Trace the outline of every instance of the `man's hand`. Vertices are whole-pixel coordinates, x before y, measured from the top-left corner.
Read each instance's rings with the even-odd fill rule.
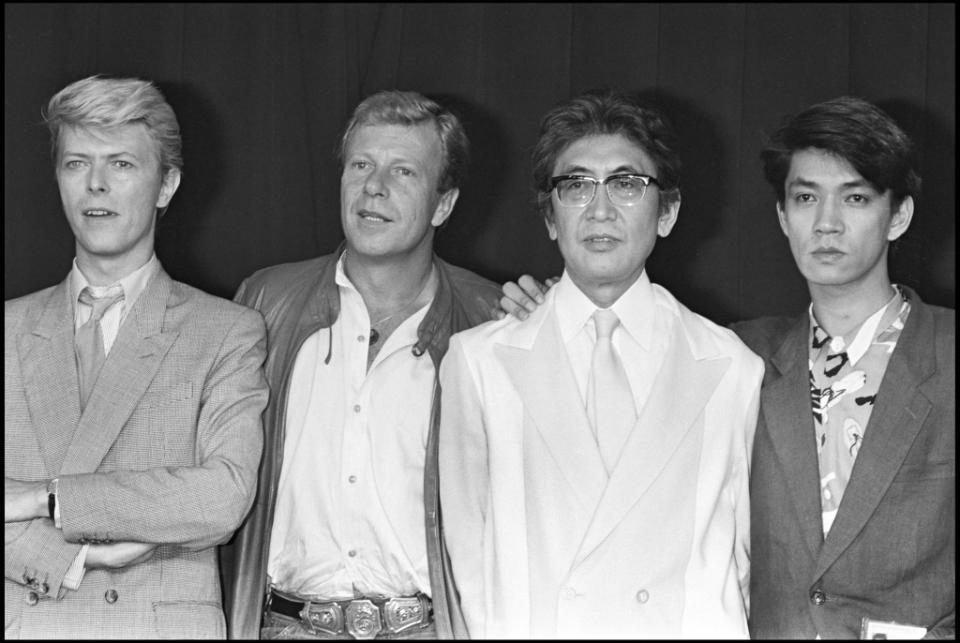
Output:
[[[132,566],[144,562],[152,557],[157,546],[157,544],[132,542],[119,542],[115,543],[91,545],[88,549],[84,565],[88,569],[117,569]]]
[[[527,319],[529,313],[534,311],[544,300],[544,294],[560,280],[556,277],[547,279],[545,286],[529,275],[522,275],[517,282],[506,282],[503,287],[503,296],[499,302],[500,307],[496,312],[497,319],[502,319],[508,313],[521,320]]]
[[[5,477],[5,523],[25,521],[48,516],[46,481],[24,482]]]

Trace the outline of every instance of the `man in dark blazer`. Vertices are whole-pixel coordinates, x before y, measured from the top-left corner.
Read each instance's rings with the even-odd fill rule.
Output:
[[[767,363],[751,469],[751,636],[762,638],[851,638],[883,632],[894,639],[911,634],[953,638],[955,631],[955,311],[925,304],[911,288],[891,284],[887,264],[889,245],[908,230],[921,182],[914,169],[911,139],[883,112],[864,100],[844,97],[813,105],[785,123],[762,154],[765,174],[776,192],[778,218],[809,289],[812,306],[797,318],[763,318],[734,325],[734,330]],[[909,633],[891,623],[919,628]]]

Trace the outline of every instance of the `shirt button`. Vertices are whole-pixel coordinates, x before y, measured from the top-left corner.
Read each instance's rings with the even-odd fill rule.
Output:
[[[636,599],[640,604],[646,603],[649,599],[649,594],[647,590],[639,590],[636,595]]]
[[[564,587],[561,592],[562,598],[570,600],[576,597],[576,590],[571,587]]]
[[[114,589],[110,589],[105,592],[104,597],[105,601],[110,604],[115,603],[118,599],[118,592]]]
[[[357,479],[357,476],[353,475],[351,475],[350,477],[349,475],[348,481],[351,483],[355,483]]]
[[[31,591],[26,594],[25,600],[26,604],[30,606],[35,606],[39,601],[39,596],[35,591]]]
[[[362,342],[366,341],[366,337],[363,335],[358,335],[357,337],[357,341],[362,343]]]
[[[811,592],[810,597],[812,603],[818,606],[823,605],[826,601],[826,594],[822,590],[818,588]]]
[[[351,557],[355,557],[356,555],[356,550],[351,549],[351,550],[348,551],[348,556]]]
[[[359,413],[361,411],[361,407],[358,403],[357,405],[354,405],[353,410],[357,413]]]

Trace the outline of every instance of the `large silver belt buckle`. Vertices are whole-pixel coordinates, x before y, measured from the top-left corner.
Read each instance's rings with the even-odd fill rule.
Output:
[[[374,639],[382,629],[379,609],[372,601],[365,599],[357,599],[350,602],[347,606],[345,616],[347,632],[356,639]]]
[[[418,597],[404,597],[402,598],[391,598],[384,603],[384,618],[388,632],[398,633],[416,626],[423,621],[423,605]]]
[[[307,601],[300,613],[301,621],[316,632],[320,632],[330,635],[336,635],[343,632],[344,624],[344,617],[343,612],[339,604],[335,603],[331,603],[315,604]]]

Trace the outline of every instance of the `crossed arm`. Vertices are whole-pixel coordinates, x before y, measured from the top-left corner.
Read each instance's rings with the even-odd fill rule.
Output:
[[[5,477],[5,569],[8,580],[29,585],[32,579],[42,579],[57,591],[85,545],[84,569],[128,567],[149,560],[159,544],[175,544],[187,550],[201,550],[217,544],[230,536],[252,504],[262,443],[261,415],[268,396],[261,369],[265,354],[265,334],[262,317],[249,310],[226,332],[210,371],[205,374],[193,428],[195,461],[177,466],[157,466],[140,470],[117,470],[61,476],[57,497],[62,524],[50,521],[47,497],[47,480],[24,481]],[[155,430],[163,431],[167,421],[162,417]]]

